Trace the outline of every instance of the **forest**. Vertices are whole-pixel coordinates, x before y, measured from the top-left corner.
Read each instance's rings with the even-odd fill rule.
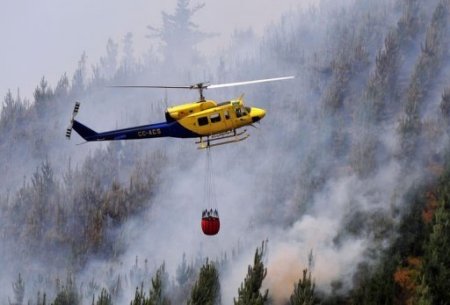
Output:
[[[0,115],[0,235],[0,303],[12,305],[64,305],[275,304],[448,304],[450,297],[450,53],[450,0],[322,0],[306,9],[292,9],[259,37],[251,29],[234,32],[229,47],[215,55],[204,55],[199,46],[215,35],[196,27],[196,13],[205,6],[186,0],[178,0],[174,10],[161,13],[162,27],[156,28],[149,19],[148,33],[150,46],[145,55],[136,56],[132,33],[127,33],[120,42],[109,39],[100,62],[88,67],[86,53],[81,54],[76,71],[64,74],[56,84],[50,84],[45,77],[38,81],[32,100],[22,97],[19,90],[5,92]],[[208,98],[223,101],[244,94],[246,104],[267,109],[267,116],[245,142],[212,148],[212,165],[222,229],[216,237],[203,236],[200,227],[201,212],[208,203],[204,197],[205,153],[196,149],[193,141],[170,138],[75,145],[83,141],[73,133],[71,142],[64,138],[75,100],[82,103],[77,119],[100,131],[163,121],[165,107],[196,100],[195,93],[163,90],[119,90],[106,87],[119,84],[193,84],[203,81],[218,83],[276,77],[295,74],[295,80],[206,92]]]

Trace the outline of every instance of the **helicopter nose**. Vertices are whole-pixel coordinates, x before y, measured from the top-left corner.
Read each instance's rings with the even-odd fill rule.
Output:
[[[263,109],[252,107],[251,110],[252,123],[260,121],[265,115],[266,113],[267,112]]]

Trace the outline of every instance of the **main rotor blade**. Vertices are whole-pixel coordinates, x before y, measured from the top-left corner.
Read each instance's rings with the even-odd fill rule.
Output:
[[[235,86],[239,86],[243,85],[260,83],[267,82],[277,81],[291,79],[295,78],[295,76],[288,76],[284,77],[280,77],[276,78],[264,79],[250,81],[238,82],[232,83],[216,84],[208,85],[207,88],[210,89],[215,88],[219,88]]]
[[[122,88],[153,88],[178,89],[193,89],[192,86],[160,86],[142,85],[112,85],[114,86],[109,86],[107,87]]]
[[[295,78],[295,76],[287,76],[283,77],[264,79],[240,82],[229,83],[219,84],[213,84],[211,85],[207,83],[200,83],[189,86],[171,86],[149,85],[113,85],[107,87],[120,88],[151,88],[174,89],[200,89],[198,90],[228,87],[245,85],[252,84],[267,82],[277,81],[291,79]]]

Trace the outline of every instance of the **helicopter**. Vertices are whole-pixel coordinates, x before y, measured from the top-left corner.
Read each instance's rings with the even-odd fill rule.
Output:
[[[75,103],[70,124],[66,131],[66,138],[70,139],[73,128],[86,142],[95,141],[125,140],[166,137],[185,138],[200,138],[195,144],[199,144],[198,148],[203,149],[215,146],[243,141],[249,137],[245,130],[238,130],[246,126],[250,126],[264,118],[266,111],[260,108],[244,106],[243,94],[238,98],[219,103],[213,100],[205,99],[203,92],[207,89],[220,88],[292,79],[296,76],[286,76],[282,77],[221,84],[198,83],[190,86],[157,86],[135,85],[118,85],[109,87],[122,88],[153,88],[198,90],[200,97],[198,101],[166,108],[165,114],[166,121],[157,123],[101,132],[96,132],[75,119],[80,107],[80,102]]]

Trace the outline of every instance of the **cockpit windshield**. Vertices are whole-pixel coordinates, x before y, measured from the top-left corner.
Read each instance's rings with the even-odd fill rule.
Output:
[[[239,117],[248,115],[250,112],[250,107],[240,107],[235,109],[236,116],[239,118]]]

